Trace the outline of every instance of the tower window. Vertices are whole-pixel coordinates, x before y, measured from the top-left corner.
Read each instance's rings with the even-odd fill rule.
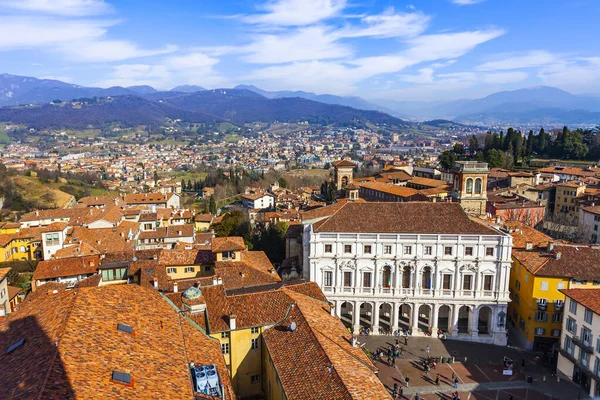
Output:
[[[473,180],[472,178],[468,178],[466,181],[466,193],[467,193],[471,194],[473,191]]]

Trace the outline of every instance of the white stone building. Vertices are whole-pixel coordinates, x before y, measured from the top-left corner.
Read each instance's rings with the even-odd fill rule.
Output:
[[[438,328],[450,338],[463,340],[506,345],[506,317],[511,259],[512,238],[508,234],[471,220],[457,203],[410,202],[406,203],[355,203],[349,202],[332,213],[305,222],[303,237],[303,261],[302,274],[305,279],[317,282],[334,306],[337,314],[347,326],[358,332],[361,328],[369,328],[376,334],[381,329],[394,332],[398,328],[412,331],[412,335],[424,335],[429,331],[436,335]]]
[[[591,205],[580,207],[578,220],[579,226],[579,232],[581,236],[581,240],[586,243],[596,244],[599,243],[600,229],[600,205],[596,205],[592,203]]]
[[[562,290],[566,297],[562,331],[561,336],[561,347],[558,358],[557,369],[581,387],[583,392],[595,398],[600,396],[600,289],[583,289],[574,289]]]

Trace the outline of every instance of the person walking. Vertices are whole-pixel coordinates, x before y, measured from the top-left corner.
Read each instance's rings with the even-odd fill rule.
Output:
[[[392,359],[389,354],[387,358],[387,363],[388,367],[391,367],[391,359]]]
[[[415,400],[419,400],[420,398],[419,394],[417,393],[416,393],[414,398]]]
[[[454,370],[452,373],[452,378],[451,379],[453,383],[456,377]]]
[[[408,337],[406,334],[405,339],[405,344],[407,347],[408,343]]]
[[[459,382],[458,378],[455,378],[454,383],[454,388],[457,389],[458,389],[458,382]]]
[[[392,359],[392,367],[395,368],[396,366],[396,359],[394,356]]]
[[[435,383],[437,387],[438,386],[440,385],[440,377],[439,372],[436,377]]]
[[[407,377],[409,376],[405,377],[405,382],[407,389],[409,386],[409,377]]]
[[[435,371],[436,368],[436,363],[437,365],[436,359],[433,359],[432,366]]]

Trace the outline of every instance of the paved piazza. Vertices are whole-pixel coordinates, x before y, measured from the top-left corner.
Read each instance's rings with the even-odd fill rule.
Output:
[[[396,383],[403,388],[403,396],[398,398],[413,400],[418,392],[420,400],[451,400],[451,392],[458,391],[461,400],[509,400],[511,395],[513,400],[571,400],[588,398],[584,391],[580,391],[578,387],[563,379],[557,382],[557,378],[550,375],[553,369],[534,363],[535,354],[510,348],[447,340],[440,340],[433,338],[409,337],[407,346],[403,336],[398,339],[404,352],[396,361],[396,365],[388,368],[386,355],[376,362],[381,380],[390,391]],[[395,344],[396,337],[390,336],[359,336],[358,341],[373,353],[379,348],[386,349]],[[429,346],[429,356],[433,358],[454,357],[455,363],[437,363],[436,370],[432,369],[428,377],[424,372],[422,362],[427,358],[427,346]],[[505,356],[514,360],[514,372],[512,376],[503,375],[502,361]],[[459,378],[458,389],[453,388],[451,380],[453,374]],[[435,380],[439,373],[441,385],[435,386]],[[526,376],[532,376],[533,382],[527,384]],[[409,377],[409,388],[405,387],[405,377]],[[525,367],[521,366],[524,359]]]

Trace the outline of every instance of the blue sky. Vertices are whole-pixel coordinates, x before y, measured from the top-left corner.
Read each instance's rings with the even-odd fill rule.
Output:
[[[417,100],[442,100],[465,97],[479,97],[496,91],[541,85],[555,86],[574,93],[600,93],[600,0],[287,0],[173,0],[0,0],[0,72],[58,79],[86,86],[151,85],[159,89],[168,89],[179,84],[195,84],[210,88],[250,84],[269,90],[302,90],[343,95],[357,95],[372,99]]]

